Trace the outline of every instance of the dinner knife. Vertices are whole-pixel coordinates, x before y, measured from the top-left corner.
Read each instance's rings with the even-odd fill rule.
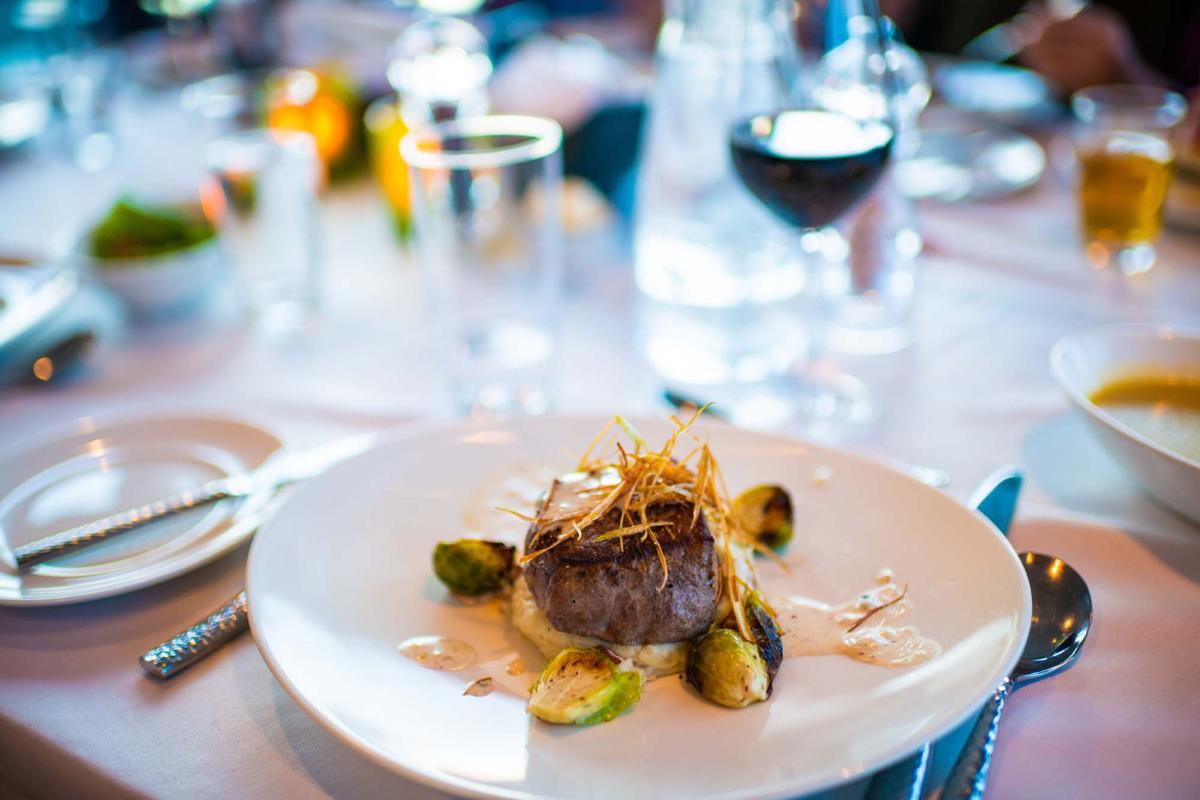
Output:
[[[970,505],[993,524],[1003,535],[1007,536],[1013,519],[1024,478],[1024,471],[1018,467],[1003,467],[988,476],[970,498]],[[927,743],[922,745],[916,753],[876,773],[871,779],[864,796],[864,800],[920,800],[931,753],[931,745]]]
[[[166,679],[187,668],[247,629],[249,623],[246,591],[242,590],[220,608],[180,633],[146,652],[139,658],[139,663],[147,674],[160,679]]]
[[[285,453],[271,459],[257,470],[218,478],[194,490],[185,492],[60,532],[13,549],[13,555],[18,571],[26,571],[34,566],[111,539],[153,521],[225,499],[245,497],[264,492],[271,493],[289,484],[318,474],[334,464],[365,450],[377,440],[377,434],[368,434],[337,441],[324,446],[294,454]]]

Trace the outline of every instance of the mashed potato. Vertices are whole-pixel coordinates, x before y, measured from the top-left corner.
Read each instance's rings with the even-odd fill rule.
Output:
[[[621,645],[609,643],[598,639],[565,633],[554,628],[538,606],[523,576],[519,576],[514,584],[511,601],[511,615],[514,625],[541,650],[547,658],[551,658],[563,649],[569,647],[585,648],[602,645],[622,658],[631,660],[635,666],[644,672],[648,680],[683,672],[690,641],[642,645]]]

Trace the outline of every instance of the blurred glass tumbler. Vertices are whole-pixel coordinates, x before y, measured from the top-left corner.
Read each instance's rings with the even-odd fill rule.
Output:
[[[1115,263],[1125,274],[1136,274],[1152,268],[1156,258],[1154,243],[1161,229],[1164,202],[1173,171],[1174,153],[1170,138],[1172,128],[1183,118],[1187,105],[1180,95],[1156,87],[1111,85],[1089,88],[1072,95],[1072,108],[1077,121],[1075,143],[1079,172],[1079,198],[1086,257],[1098,268]]]
[[[266,328],[291,327],[319,304],[319,248],[316,213],[316,190],[322,173],[314,141],[308,134],[255,128],[215,139],[208,147],[208,164],[213,181],[210,196],[222,241],[234,261],[238,286],[248,307]]]
[[[413,131],[400,143],[401,155],[410,168],[415,229],[432,315],[446,346],[449,375],[459,408],[466,413],[542,413],[549,407],[549,372],[554,351],[561,292],[562,253],[561,198],[561,128],[551,120],[522,116],[483,116],[447,121]]]

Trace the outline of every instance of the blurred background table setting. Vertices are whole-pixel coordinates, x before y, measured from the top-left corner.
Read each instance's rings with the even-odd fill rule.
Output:
[[[1200,738],[1200,705],[1190,684],[1200,648],[1186,632],[1200,594],[1200,182],[1200,11],[1186,3],[1029,0],[949,5],[918,0],[417,0],[11,0],[0,9],[0,503],[0,796],[21,797],[342,797],[533,796],[520,786],[414,781],[318,722],[275,678],[247,635],[167,683],[141,675],[134,660],[241,592],[254,531],[288,499],[289,484],[386,439],[440,427],[615,413],[660,418],[701,406],[722,423],[857,453],[897,466],[962,501],[1001,464],[1022,465],[1025,483],[1011,544],[1062,558],[1087,579],[1097,616],[1080,663],[1013,700],[997,742],[986,797],[1185,797],[1200,780],[1189,746]],[[21,570],[7,556],[44,536],[182,494],[187,510],[57,560]],[[938,796],[966,741],[970,720],[941,736],[915,796]],[[886,764],[848,756],[845,774],[816,797],[872,797],[871,776]],[[263,479],[271,488],[228,492],[193,510],[192,491],[232,476]]]

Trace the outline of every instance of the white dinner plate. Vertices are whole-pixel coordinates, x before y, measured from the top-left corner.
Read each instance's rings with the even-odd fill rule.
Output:
[[[434,543],[473,532],[520,537],[522,523],[500,514],[479,516],[483,507],[505,499],[504,478],[571,469],[604,420],[594,418],[543,418],[432,429],[392,440],[298,486],[257,535],[248,564],[248,588],[254,637],[272,672],[298,703],[346,744],[413,779],[459,794],[483,797],[715,798],[792,796],[849,780],[905,755],[971,715],[1015,664],[1029,627],[1030,597],[1023,570],[1007,542],[990,524],[952,499],[884,465],[835,450],[715,424],[703,428],[734,492],[766,480],[786,485],[797,504],[798,534],[787,555],[796,592],[834,602],[871,585],[880,568],[889,567],[910,586],[911,622],[944,645],[944,653],[917,667],[891,670],[835,656],[786,659],[769,702],[733,712],[707,703],[674,676],[649,683],[635,708],[610,723],[587,728],[552,727],[526,715],[526,690],[545,660],[508,622],[498,603],[467,605],[450,598],[430,571]],[[479,652],[480,662],[460,672],[431,672],[398,653],[398,644],[415,635],[444,635],[466,640]],[[497,689],[485,698],[462,696],[468,682],[491,675]],[[669,426],[658,422],[637,423],[649,440],[661,440]],[[526,673],[512,677],[505,668],[518,656],[529,666]]]
[[[269,497],[257,496],[241,501],[225,501],[160,520],[70,555],[37,566],[21,576],[12,565],[11,549],[48,535],[140,505],[198,487],[215,478],[260,467],[282,445],[276,437],[248,423],[226,419],[182,416],[106,422],[87,417],[58,432],[35,435],[0,452],[0,539],[6,551],[0,559],[0,605],[48,605],[78,602],[127,592],[171,578],[209,562],[245,541],[254,531]]]

